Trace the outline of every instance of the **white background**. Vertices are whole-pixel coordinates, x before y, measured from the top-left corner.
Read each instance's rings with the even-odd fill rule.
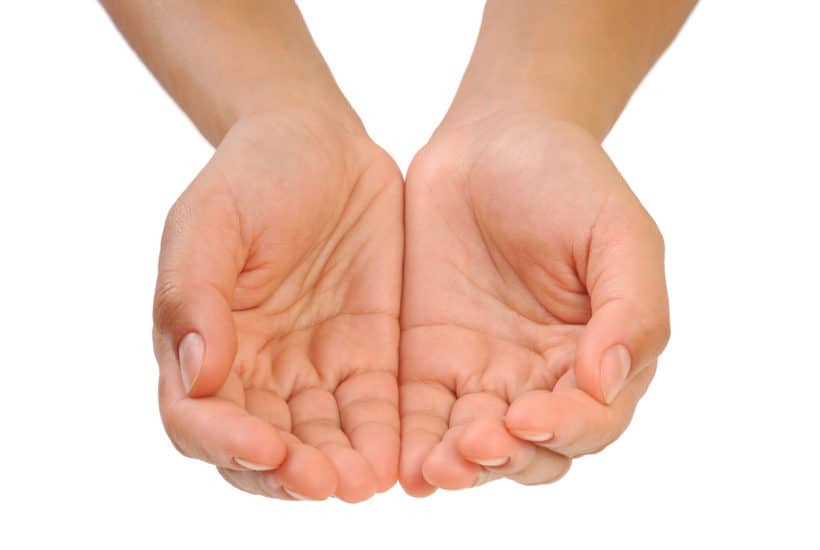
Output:
[[[0,7],[0,442],[0,547],[86,547],[297,548],[301,546],[355,548],[602,548],[737,547],[746,542],[785,548],[818,548],[820,377],[820,215],[819,11],[815,2],[705,1],[636,94],[605,146],[666,234],[674,335],[655,381],[626,434],[602,454],[577,461],[572,471],[556,485],[530,488],[504,482],[416,501],[396,488],[363,504],[278,502],[245,495],[226,484],[209,466],[177,456],[162,430],[156,406],[156,369],[150,343],[150,309],[160,233],[165,211],[209,157],[211,150],[134,56],[94,2],[13,2]],[[376,141],[393,153],[403,169],[445,112],[470,53],[480,18],[481,2],[313,2],[302,3],[309,24],[336,77]]]

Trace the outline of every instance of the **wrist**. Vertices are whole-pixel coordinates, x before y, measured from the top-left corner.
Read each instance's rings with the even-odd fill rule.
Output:
[[[245,114],[233,121],[226,134],[240,133],[258,139],[262,143],[277,143],[282,146],[289,142],[305,140],[310,143],[336,152],[347,153],[357,150],[360,144],[370,141],[361,123],[337,111],[328,111],[313,104],[292,102],[280,102],[274,105],[270,104]]]
[[[490,0],[487,4],[475,49],[453,103],[445,119],[449,123],[457,123],[484,116],[493,111],[528,112],[547,118],[572,123],[602,139],[614,123],[626,100],[610,80],[612,60],[606,57],[594,37],[580,41],[571,30],[555,28],[554,5],[540,0],[523,0],[511,6],[499,0]]]
[[[163,3],[161,9],[153,3],[111,3],[123,29],[157,77],[209,141],[216,146],[231,127],[239,121],[262,113],[313,110],[329,119],[335,119],[354,130],[362,125],[341,92],[315,44],[295,3],[288,2],[209,2],[205,3],[171,2]]]
[[[436,130],[429,143],[434,145],[430,150],[440,149],[439,144],[445,144],[443,148],[450,151],[457,151],[456,158],[479,158],[489,154],[488,145],[505,143],[528,147],[525,143],[530,139],[537,139],[545,149],[555,153],[563,149],[561,145],[568,140],[578,140],[580,135],[588,143],[597,143],[600,147],[602,138],[576,119],[557,112],[540,103],[527,100],[513,101],[508,97],[503,100],[484,97],[480,100],[456,101]],[[521,136],[528,136],[523,142]]]
[[[306,126],[338,129],[356,135],[365,134],[363,124],[335,83],[328,71],[326,75],[309,76],[304,74],[287,78],[279,77],[275,81],[244,83],[235,87],[235,92],[226,94],[226,100],[221,102],[222,108],[218,109],[212,123],[213,129],[208,133],[214,136],[211,142],[218,143],[231,127],[243,121],[265,119],[280,119],[298,120]]]
[[[523,66],[490,66],[470,67],[442,123],[444,127],[462,125],[488,118],[510,116],[531,116],[541,119],[565,122],[583,128],[599,140],[603,140],[621,111],[605,99],[597,96],[591,86],[570,78],[565,78],[556,73],[547,75],[529,70],[532,64],[546,62],[546,61],[525,62]]]
[[[557,98],[552,98],[543,93],[533,97],[529,92],[515,93],[508,92],[496,95],[484,93],[472,95],[459,95],[455,100],[437,129],[435,134],[448,134],[460,131],[475,136],[488,137],[509,127],[523,125],[530,126],[534,124],[546,128],[564,128],[570,126],[575,127],[590,135],[599,142],[605,137],[608,127],[574,105],[562,102]]]

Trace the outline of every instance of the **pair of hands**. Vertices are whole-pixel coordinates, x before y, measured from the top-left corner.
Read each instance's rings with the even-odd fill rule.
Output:
[[[163,238],[155,305],[154,343],[160,368],[160,408],[166,430],[181,453],[215,464],[225,479],[242,490],[280,498],[363,500],[400,482],[409,494],[422,497],[439,488],[460,490],[502,476],[527,484],[549,483],[564,475],[574,457],[599,450],[621,435],[650,381],[670,331],[660,232],[594,138],[581,128],[531,113],[496,111],[442,126],[412,162],[405,186],[397,165],[364,134],[310,112],[268,113],[239,120],[222,141],[214,156],[170,211]]]

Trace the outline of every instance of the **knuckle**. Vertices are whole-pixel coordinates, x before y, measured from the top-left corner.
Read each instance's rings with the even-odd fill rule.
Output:
[[[152,328],[152,340],[155,359],[159,363],[164,355],[169,352],[169,345],[155,324]],[[163,386],[161,378],[160,381],[160,395],[162,395]]]
[[[167,326],[172,319],[176,318],[180,311],[182,304],[180,297],[181,295],[181,290],[179,286],[175,281],[172,273],[167,272],[159,276],[156,287],[154,305],[154,324],[161,329]]]
[[[671,337],[671,324],[668,309],[664,304],[652,304],[635,311],[634,316],[634,325],[632,330],[638,340],[645,343],[646,348],[645,352],[651,355],[657,356],[664,350]]]
[[[667,311],[664,310],[655,312],[647,317],[647,318],[642,324],[641,331],[651,350],[652,355],[656,356],[660,354],[669,342],[671,335],[671,328],[670,319]]]
[[[166,216],[163,231],[162,244],[165,245],[184,231],[184,228],[188,226],[192,217],[192,209],[182,195],[173,204],[170,208]]]

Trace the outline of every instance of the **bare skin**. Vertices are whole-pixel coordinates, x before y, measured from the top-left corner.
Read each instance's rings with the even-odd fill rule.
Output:
[[[143,60],[218,150],[170,211],[163,237],[154,310],[154,344],[160,368],[159,399],[164,426],[180,452],[216,465],[224,478],[244,491],[285,499],[321,499],[334,495],[349,502],[361,501],[396,484],[399,448],[397,371],[403,237],[402,175],[391,158],[368,138],[362,125],[335,84],[293,2],[103,2]]]
[[[425,496],[437,489],[463,489],[503,476],[527,484],[549,483],[563,476],[574,457],[601,450],[624,432],[654,373],[658,357],[670,336],[661,233],[600,146],[634,88],[677,31],[694,2],[526,2],[489,1],[474,54],[448,116],[409,168],[405,193],[405,257],[400,364],[402,431],[401,484],[410,495]]]
[[[605,348],[628,336],[634,350],[656,358],[667,338],[667,305],[663,275],[663,243],[656,226],[590,134],[566,123],[534,121],[528,114],[509,115],[505,113],[453,130],[442,129],[419,155],[409,173],[406,194],[406,246],[400,371],[404,453],[401,480],[410,494],[425,494],[434,488],[463,489],[487,478],[482,468],[527,484],[550,482],[567,472],[570,457],[599,450],[623,431],[654,370],[645,368],[610,406],[600,402],[578,387],[578,362],[596,362]],[[653,322],[646,335],[638,318]],[[637,350],[638,339],[651,340],[646,349]]]
[[[694,1],[602,0],[581,3],[489,0],[475,53],[449,114],[410,168],[403,198],[400,173],[390,157],[371,141],[332,78],[293,2],[121,2],[102,0],[125,37],[217,151],[170,211],[163,238],[154,308],[154,344],[160,368],[160,410],[169,437],[183,454],[211,462],[236,488],[277,498],[363,500],[399,481],[410,495],[423,496],[438,488],[459,489],[504,476],[526,484],[549,483],[567,472],[572,458],[604,448],[624,430],[649,383],[670,332],[660,232],[599,145],[632,91],[678,30]]]
[[[304,119],[265,115],[235,125],[205,168],[169,213],[162,249],[156,301],[156,349],[161,368],[160,401],[165,427],[183,453],[216,464],[227,481],[244,490],[271,496],[321,499],[333,494],[346,501],[361,501],[395,484],[399,442],[396,381],[402,233],[401,176],[392,160],[363,135],[354,136],[341,129],[305,126]]]

